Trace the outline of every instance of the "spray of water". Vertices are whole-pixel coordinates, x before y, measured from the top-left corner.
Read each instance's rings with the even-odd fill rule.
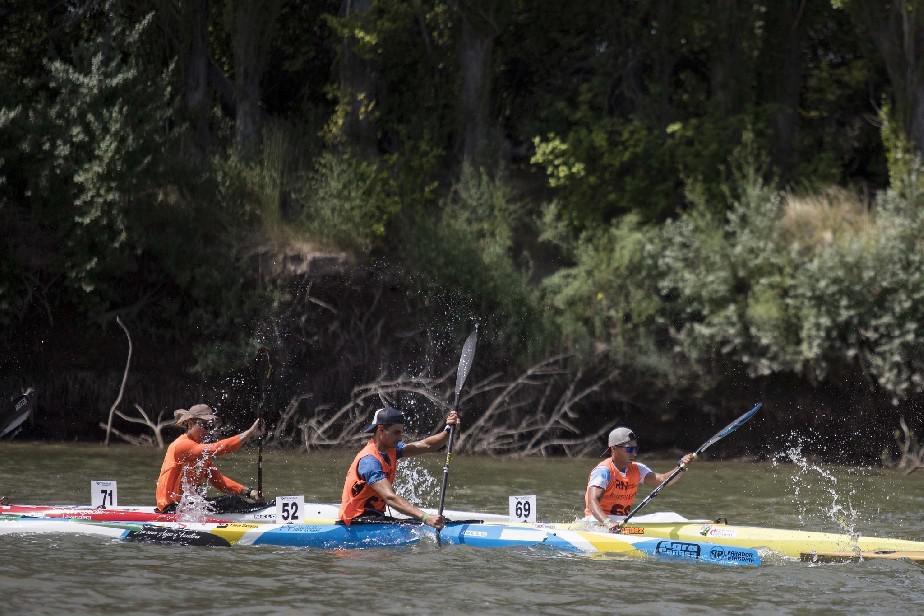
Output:
[[[804,525],[813,512],[820,510],[827,520],[834,522],[843,532],[855,538],[859,536],[856,530],[860,515],[853,505],[853,501],[856,491],[848,486],[838,486],[838,478],[830,471],[820,465],[810,461],[803,453],[804,442],[801,436],[792,434],[788,448],[774,457],[773,464],[777,466],[782,462],[792,462],[793,470],[789,478],[792,491],[792,500],[795,505],[800,524]],[[821,490],[821,499],[812,498],[812,492]]]
[[[208,484],[200,486],[191,481],[193,476],[201,475],[205,470],[211,456],[205,455],[196,460],[191,472],[183,472],[181,479],[183,494],[176,510],[178,521],[190,523],[204,522],[206,518],[215,512],[211,502],[207,500]]]
[[[417,506],[422,507],[431,502],[438,496],[439,482],[422,464],[420,459],[416,458],[402,459],[398,466],[395,489],[397,494]]]

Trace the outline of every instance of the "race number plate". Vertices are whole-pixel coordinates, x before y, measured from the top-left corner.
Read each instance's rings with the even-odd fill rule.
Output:
[[[102,508],[118,506],[117,481],[91,481],[91,505],[95,508],[104,507]]]
[[[536,523],[537,520],[536,495],[526,495],[522,496],[509,496],[509,517],[511,522],[515,522]]]
[[[305,508],[303,495],[297,496],[286,496],[276,497],[276,523],[301,523],[303,519]]]

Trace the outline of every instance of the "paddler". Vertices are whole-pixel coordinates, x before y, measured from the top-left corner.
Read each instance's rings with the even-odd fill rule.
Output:
[[[263,499],[257,490],[246,486],[222,474],[212,461],[214,457],[231,453],[238,450],[247,442],[264,434],[263,420],[259,418],[247,431],[213,443],[202,443],[204,438],[218,418],[207,404],[197,404],[188,409],[179,409],[174,412],[175,423],[187,431],[171,443],[167,450],[157,483],[156,494],[157,512],[174,513],[186,489],[194,489],[204,495],[209,484],[227,495],[208,499],[214,512],[232,512],[246,510]]]
[[[363,431],[373,435],[348,467],[342,494],[339,517],[348,526],[354,521],[385,518],[386,505],[425,524],[438,529],[443,528],[445,521],[442,516],[425,512],[395,493],[393,486],[399,459],[437,451],[448,441],[449,433],[445,428],[433,435],[411,443],[402,442],[405,419],[402,411],[387,405],[375,412],[371,424]],[[446,418],[446,426],[460,426],[459,416],[452,410]]]
[[[608,448],[602,453],[609,456],[591,470],[585,494],[585,519],[592,517],[603,525],[612,527],[614,521],[608,516],[626,516],[631,509],[640,483],[650,487],[658,487],[671,473],[656,473],[644,464],[635,461],[638,453],[638,440],[634,432],[626,427],[617,427],[610,432],[608,438]],[[682,457],[678,465],[683,469],[695,459],[695,454],[689,453]]]

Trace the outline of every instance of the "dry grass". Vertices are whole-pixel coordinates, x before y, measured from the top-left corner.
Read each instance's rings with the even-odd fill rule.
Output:
[[[840,187],[829,187],[818,193],[807,195],[786,194],[783,213],[780,224],[784,237],[801,248],[814,251],[821,250],[839,240],[850,239],[865,235],[874,229],[875,223],[867,205],[857,194]]]

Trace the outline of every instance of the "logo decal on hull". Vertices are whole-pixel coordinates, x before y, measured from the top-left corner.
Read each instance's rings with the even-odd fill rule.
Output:
[[[619,532],[620,534],[629,535],[644,535],[646,530],[642,527],[623,527]]]
[[[699,559],[701,554],[700,544],[690,543],[678,541],[659,541],[655,552],[659,555],[689,559]]]
[[[705,537],[735,537],[737,532],[733,529],[722,527],[716,527],[709,525],[704,525],[699,534]]]

